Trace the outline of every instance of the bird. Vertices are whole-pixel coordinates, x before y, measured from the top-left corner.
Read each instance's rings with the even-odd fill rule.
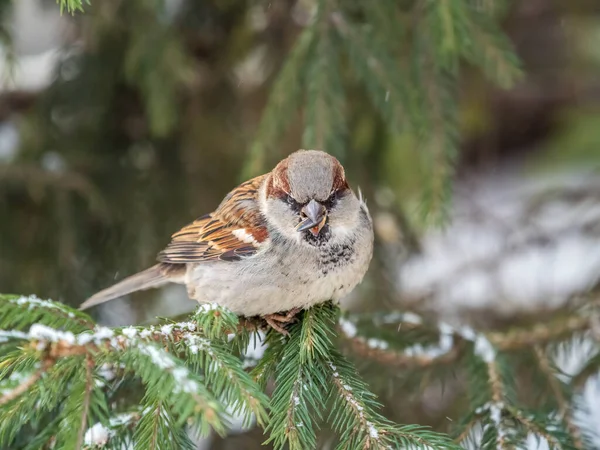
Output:
[[[157,264],[93,295],[79,306],[84,310],[134,292],[176,283],[186,285],[189,298],[203,304],[217,304],[242,317],[257,317],[282,334],[288,334],[285,328],[304,309],[329,301],[337,303],[362,281],[372,258],[374,237],[372,220],[360,190],[358,197],[348,184],[343,166],[335,157],[321,150],[297,150],[279,162],[272,171],[244,182],[227,194],[215,211],[198,218],[172,235],[169,244],[157,255]]]

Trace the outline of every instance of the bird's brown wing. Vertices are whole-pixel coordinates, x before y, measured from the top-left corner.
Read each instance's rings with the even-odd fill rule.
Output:
[[[258,197],[258,190],[266,175],[262,175],[243,183],[228,194],[219,206],[215,212],[201,217],[174,234],[170,243],[158,256],[157,260],[164,263],[179,264],[218,260],[231,261],[237,260],[244,256],[250,256],[256,253],[268,235],[264,218],[259,210]]]

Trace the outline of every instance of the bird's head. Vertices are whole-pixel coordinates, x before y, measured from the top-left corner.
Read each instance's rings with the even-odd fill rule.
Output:
[[[322,151],[310,150],[299,150],[280,162],[269,175],[265,182],[264,196],[265,216],[272,226],[281,234],[289,238],[302,241],[312,245],[320,245],[341,234],[346,233],[357,225],[360,202],[347,183],[343,167],[336,158]]]

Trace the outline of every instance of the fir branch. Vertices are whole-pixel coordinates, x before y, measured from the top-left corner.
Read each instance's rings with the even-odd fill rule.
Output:
[[[61,16],[65,11],[68,13],[74,15],[76,11],[84,12],[83,5],[84,7],[84,0],[56,0],[59,5]],[[85,4],[90,5],[89,0],[85,0]]]
[[[363,8],[366,20],[368,25],[372,30],[379,45],[386,47],[390,56],[394,57],[394,49],[398,48],[400,42],[407,37],[407,28],[402,26],[398,2],[391,0],[382,0],[370,4]],[[344,1],[343,5],[347,4]]]
[[[88,415],[93,387],[93,371],[94,363],[89,354],[86,357],[86,371],[85,382],[84,397],[82,407],[81,423],[80,425],[76,443],[76,449],[79,449],[83,446],[84,434],[87,428]]]
[[[133,438],[136,448],[152,450],[170,449],[177,450],[183,449],[190,450],[196,449],[183,428],[177,424],[169,407],[166,401],[154,400],[145,397],[144,408],[141,418],[136,427]]]
[[[47,421],[51,422],[59,420],[60,406],[68,394],[68,383],[74,378],[77,371],[81,366],[79,362],[73,359],[62,359],[52,364],[42,377],[27,390],[27,395],[23,395],[1,406],[0,415],[4,418],[0,422],[0,447],[10,447],[11,443],[25,425],[37,426]],[[30,347],[25,347],[23,351],[29,359],[35,361],[36,351]],[[46,426],[36,438],[42,438],[50,433]],[[56,429],[51,433],[56,435]]]
[[[466,441],[473,432],[476,426],[480,424],[480,418],[478,414],[473,414],[469,416],[471,417],[467,417],[463,424],[459,429],[463,430],[456,435],[454,442],[460,444]]]
[[[408,82],[393,56],[385,51],[385,47],[381,46],[371,30],[367,29],[358,32],[347,20],[341,11],[332,12],[330,19],[340,36],[341,42],[347,45],[346,50],[349,56],[349,61],[356,75],[365,85],[373,103],[378,109],[390,128],[397,132],[403,130],[421,115],[415,95],[409,95],[407,91]],[[419,85],[415,85],[410,88],[416,93],[419,89]],[[408,114],[408,108],[412,114]]]
[[[538,345],[534,349],[540,368],[545,374],[550,385],[553,394],[558,404],[559,409],[559,413],[566,426],[566,429],[570,434],[576,449],[583,449],[584,447],[580,430],[575,424],[571,413],[571,409],[565,396],[564,388],[556,375],[552,364],[545,351]]]
[[[431,37],[435,43],[429,50],[434,52],[436,64],[439,64],[441,69],[455,73],[458,68],[458,59],[461,53],[461,49],[469,42],[469,36],[467,32],[467,19],[469,15],[469,9],[466,1],[441,0],[427,0],[426,7],[423,30],[431,34]]]
[[[475,410],[474,414],[483,423],[483,435],[481,443],[481,449],[513,449],[528,437],[513,426],[509,431],[506,420],[511,418],[523,425],[526,430],[547,440],[553,448],[564,449],[573,449],[577,448],[572,442],[572,438],[568,433],[564,433],[560,423],[551,422],[546,418],[530,416],[516,405],[509,381],[512,374],[502,374],[503,366],[506,372],[511,371],[490,341],[485,335],[476,333],[470,329],[464,328],[459,331],[464,338],[473,342],[475,354],[478,358],[471,370],[472,374],[470,385],[473,395],[474,401],[480,405]],[[460,432],[459,437],[464,439],[469,433],[466,429]],[[488,389],[481,387],[481,374],[485,376],[485,383]],[[477,369],[482,364],[486,367],[483,373]]]
[[[426,28],[420,32],[416,43],[421,47],[416,50],[416,54],[421,55],[416,60],[417,65],[415,69],[418,77],[422,80],[425,92],[423,99],[427,112],[417,134],[421,154],[426,163],[426,168],[428,172],[427,183],[423,196],[421,208],[422,217],[427,221],[432,221],[439,224],[447,220],[452,177],[454,169],[454,163],[458,153],[457,116],[456,95],[454,91],[456,83],[455,74],[440,61],[434,58],[433,49],[438,48],[442,43],[433,41],[429,34],[430,30]]]
[[[194,322],[182,322],[142,328],[128,327],[121,330],[123,334],[147,341],[152,341],[171,346],[175,353],[185,355],[185,360],[195,369],[203,369],[206,379],[215,394],[232,407],[234,412],[243,413],[246,425],[251,419],[250,412],[254,414],[258,423],[263,424],[266,419],[266,407],[268,400],[244,369],[240,360],[231,354],[231,348],[236,344],[229,344],[226,348],[225,341],[233,330],[237,331],[236,337],[245,342],[248,323],[239,325],[237,316],[224,308],[210,304],[200,306],[194,315]]]
[[[331,361],[327,364],[330,370],[330,375],[337,390],[334,400],[338,402],[337,408],[340,410],[332,421],[334,428],[344,437],[339,447],[354,448],[387,448],[390,444],[386,435],[390,433],[388,428],[374,425],[375,419],[369,416],[371,412],[364,401],[356,396],[355,391],[361,392],[365,386],[358,386],[357,379],[341,376],[337,365],[347,373],[352,369],[339,357],[333,359],[338,365]],[[344,408],[351,416],[353,420],[348,420],[341,412]]]
[[[49,368],[54,364],[54,360],[50,359],[45,359],[39,368],[33,373],[23,380],[14,388],[9,390],[5,390],[0,397],[0,407],[10,402],[26,392],[36,383],[37,383]]]
[[[488,78],[504,89],[512,87],[516,81],[523,76],[520,66],[520,62],[506,37],[498,27],[495,21],[487,14],[474,8],[469,8],[466,24],[470,45],[462,45],[462,52],[466,58],[483,69]]]
[[[307,100],[305,108],[305,128],[302,140],[304,148],[325,149],[339,158],[344,156],[346,129],[346,124],[344,113],[345,95],[339,69],[340,65],[339,56],[335,49],[342,45],[335,40],[339,37],[332,32],[329,22],[329,0],[319,0],[317,13],[315,21],[316,39],[307,71]]]
[[[580,389],[583,387],[590,377],[594,376],[600,372],[600,353],[596,353],[596,354],[589,358],[580,370],[576,374],[571,377],[570,382],[571,387]]]
[[[64,328],[73,332],[79,332],[92,329],[94,326],[92,319],[86,314],[69,307],[62,303],[39,299],[35,296],[0,295],[0,329],[11,330],[20,330],[29,328],[32,324],[39,323],[54,328]]]
[[[268,333],[266,336],[266,341],[265,343],[268,349],[258,363],[251,371],[251,375],[254,381],[264,390],[268,382],[276,373],[277,366],[283,358],[283,353],[286,347],[287,341],[284,336],[278,335],[274,333]]]
[[[537,323],[528,328],[514,328],[505,332],[488,332],[487,337],[494,346],[501,350],[505,351],[545,344],[555,340],[561,340],[578,332],[584,331],[590,328],[590,317],[585,317],[577,313],[575,314],[561,317],[549,323]]]
[[[508,406],[506,411],[510,412],[511,416],[524,426],[527,430],[535,435],[543,437],[552,447],[550,448],[563,449],[568,449],[575,448],[568,444],[564,445],[557,437],[548,431],[548,427],[542,426],[534,421],[531,416],[529,417],[522,411],[516,408]]]
[[[93,357],[96,362],[104,363],[122,364],[140,377],[148,390],[155,393],[157,401],[163,401],[170,405],[181,421],[193,418],[203,434],[207,432],[209,425],[218,432],[223,432],[223,427],[221,419],[222,407],[213,397],[206,388],[199,377],[188,371],[184,364],[157,346],[145,342],[130,335],[118,334],[114,331],[104,327],[99,327],[91,333],[87,332],[75,335],[71,333],[52,329],[39,324],[33,326],[27,335],[18,337],[30,339],[30,346],[53,360],[61,358],[77,359],[84,355]]]
[[[158,19],[157,8],[161,5],[150,2],[132,2],[128,4],[133,10],[134,14],[145,19],[133,22],[129,28],[130,42],[126,49],[124,57],[124,74],[127,81],[138,88],[141,92],[150,133],[155,137],[167,137],[178,123],[178,116],[181,108],[178,93],[193,77],[193,60],[186,51],[183,43],[177,36],[172,28]]]
[[[357,315],[349,315],[345,318],[341,318],[337,326],[342,342],[347,344],[352,352],[387,365],[402,367],[423,367],[439,364],[451,364],[460,359],[465,353],[465,341],[475,342],[478,338],[480,344],[487,342],[498,351],[507,352],[530,348],[534,346],[567,339],[578,333],[588,330],[592,327],[593,316],[586,316],[579,312],[556,318],[550,322],[536,323],[526,327],[515,327],[502,331],[490,331],[483,333],[477,333],[470,328],[454,329],[446,324],[427,323],[415,313],[389,312],[374,312]],[[383,325],[398,324],[398,331],[418,329],[435,330],[441,335],[453,333],[454,342],[452,346],[448,343],[425,347],[418,344],[413,348],[394,350],[381,336],[375,339],[360,335],[358,322],[359,317],[362,322],[366,321],[378,329]],[[587,373],[593,373],[593,368],[600,364],[600,357],[597,364],[593,364]],[[583,374],[581,380],[586,378]]]
[[[268,399],[244,370],[239,359],[232,355],[229,349],[216,342],[188,333],[183,336],[183,340],[177,348],[184,353],[189,364],[198,369],[204,369],[205,378],[214,393],[232,408],[233,412],[243,414],[245,426],[249,424],[251,419],[250,413],[253,413],[257,421],[261,426],[265,423],[267,416],[265,407],[268,403]]]
[[[139,376],[143,382],[146,392],[146,396],[150,395],[157,402],[164,402],[172,411],[176,419],[175,425],[180,427],[189,420],[197,427],[201,435],[207,435],[211,428],[221,434],[225,431],[222,421],[223,407],[205,386],[201,378],[189,371],[182,362],[163,350],[153,345],[136,343],[137,345],[126,348],[123,355],[116,359]]]
[[[411,368],[423,368],[438,365],[445,365],[454,363],[463,356],[465,347],[462,341],[458,341],[446,352],[439,354],[428,354],[427,352],[411,354],[404,352],[392,350],[388,348],[375,347],[367,341],[360,337],[351,338],[347,337],[345,339],[349,344],[353,355],[370,359],[388,367]]]
[[[387,341],[380,338],[369,338],[358,335],[358,327],[349,316],[348,320],[341,317],[338,323],[339,334],[342,338],[342,343],[346,343],[350,348],[353,354],[369,358],[387,366],[421,368],[435,365],[448,364],[454,362],[462,356],[465,348],[464,340],[456,338],[451,327],[441,324],[439,328],[439,342],[433,345],[427,346],[417,343],[399,350],[391,349],[391,345]],[[398,322],[405,323],[410,326],[423,326],[421,319],[413,314],[388,313],[383,315],[372,315],[373,324],[378,327],[383,323],[391,323]]]
[[[297,39],[273,85],[253,143],[242,174],[245,180],[264,172],[266,165],[266,152],[276,144],[288,127],[290,120],[296,113],[300,105],[307,76],[308,59],[315,39],[314,24],[304,29]]]
[[[206,388],[204,382],[209,383],[215,395],[232,407],[234,412],[241,412],[248,424],[253,413],[259,423],[265,422],[267,398],[245,371],[239,358],[235,357],[227,346],[231,331],[237,332],[240,341],[246,341],[249,323],[239,324],[237,317],[227,310],[213,305],[204,305],[195,313],[193,322],[167,323],[159,326],[115,328],[98,327],[78,333],[54,329],[41,324],[34,324],[28,332],[14,331],[0,332],[0,337],[8,343],[26,340],[27,358],[21,358],[17,352],[8,353],[3,360],[9,363],[10,370],[30,370],[32,358],[40,357],[49,363],[43,367],[48,370],[50,365],[58,367],[55,371],[64,377],[61,383],[72,380],[76,383],[72,388],[78,402],[62,410],[72,425],[57,435],[58,443],[69,448],[81,447],[87,425],[91,418],[89,412],[93,411],[96,416],[108,417],[108,410],[94,399],[95,386],[104,386],[104,382],[95,383],[90,390],[90,371],[97,372],[104,366],[124,367],[123,378],[134,374],[140,377],[146,389],[146,406],[160,405],[161,413],[169,424],[169,429],[159,429],[160,448],[165,448],[164,440],[173,440],[185,447],[190,441],[183,433],[182,425],[188,421],[198,426],[198,434],[205,435],[210,428],[222,434],[224,429],[221,418],[223,407]],[[205,381],[188,371],[180,360],[155,345],[160,344],[175,355],[184,355],[189,365],[205,371]],[[43,376],[39,375],[16,393],[29,392],[28,398],[38,398],[39,390],[31,392],[32,384]],[[137,425],[148,426],[148,420],[143,414]],[[65,373],[62,361],[69,363],[71,373]],[[135,433],[145,439],[145,433],[136,429]],[[112,441],[117,434],[109,430],[109,437]],[[34,441],[41,442],[43,435],[38,435]],[[81,371],[83,362],[87,363],[86,371]],[[14,400],[11,396],[6,402],[14,405]],[[61,400],[56,397],[52,405]]]
[[[133,435],[132,431],[137,428],[139,422],[143,414],[142,410],[138,407],[136,410],[110,417],[107,425],[100,422],[95,423],[94,425],[86,430],[84,438],[84,448],[92,449],[104,446],[110,442],[113,448],[129,448],[133,442]]]
[[[106,404],[106,399],[95,384],[93,374],[93,362],[89,356],[83,357],[71,358],[75,366],[71,379],[65,379],[67,388],[64,401],[59,409],[60,425],[54,437],[54,444],[57,449],[72,449],[79,450],[83,447],[85,430],[89,426],[88,422],[99,421],[106,421],[108,414],[108,408]]]
[[[235,332],[240,333],[247,328],[243,326],[239,328],[240,321],[237,315],[236,315],[229,310],[216,304],[204,304],[199,306],[193,316],[193,320],[197,324],[197,328],[202,330],[202,334],[207,338],[211,340],[218,339],[226,339],[229,333]]]
[[[313,334],[303,330],[303,323],[295,323],[289,328],[290,336],[286,343],[279,348],[270,346],[265,353],[264,361],[273,361],[278,357],[276,365],[276,386],[271,399],[271,411],[268,425],[265,430],[270,436],[266,443],[272,443],[276,449],[284,448],[287,442],[290,450],[316,447],[316,423],[321,417],[321,412],[324,408],[325,388],[325,381],[322,374],[317,370],[313,359],[309,357],[316,354],[306,350],[314,347],[312,342],[305,343],[302,338]],[[309,310],[304,313],[305,317],[312,315]],[[309,318],[306,323],[313,323]]]
[[[271,420],[267,428],[271,436],[268,442],[273,442],[276,448],[282,448],[286,442],[292,448],[314,448],[316,437],[314,429],[324,408],[324,399],[329,398],[333,405],[329,418],[340,437],[339,448],[387,448],[397,446],[452,448],[453,444],[444,436],[417,426],[397,426],[376,412],[380,406],[363,381],[358,376],[355,369],[334,346],[333,333],[339,310],[330,304],[323,304],[304,311],[302,322],[291,325],[289,338],[280,349],[276,349],[280,362],[277,367],[276,386],[272,400]],[[270,362],[273,358],[270,346],[265,353],[264,360]]]

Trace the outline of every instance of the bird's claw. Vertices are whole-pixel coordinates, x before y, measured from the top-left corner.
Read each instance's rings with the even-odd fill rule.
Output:
[[[287,324],[292,323],[298,320],[296,316],[301,309],[302,308],[294,308],[290,310],[284,315],[275,313],[273,314],[264,315],[263,318],[269,326],[278,332],[286,336],[289,336],[289,332],[283,327]]]

